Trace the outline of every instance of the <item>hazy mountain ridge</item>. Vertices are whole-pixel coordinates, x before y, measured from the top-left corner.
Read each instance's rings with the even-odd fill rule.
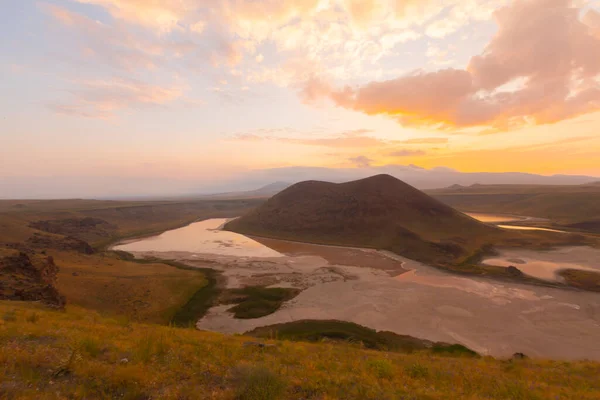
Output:
[[[600,178],[582,175],[539,175],[527,173],[511,172],[496,173],[492,172],[461,172],[443,167],[427,169],[412,165],[386,165],[388,166],[357,168],[335,168],[298,166],[256,170],[238,173],[228,177],[212,181],[190,178],[144,178],[119,176],[79,177],[53,177],[51,181],[45,177],[34,178],[10,177],[0,177],[0,198],[63,198],[139,199],[185,197],[193,197],[249,191],[267,189],[276,182],[290,184],[307,180],[319,180],[333,182],[343,182],[360,179],[379,174],[388,174],[402,180],[419,189],[445,188],[453,184],[468,186],[475,184],[532,184],[555,185],[577,185],[595,182],[600,182]]]

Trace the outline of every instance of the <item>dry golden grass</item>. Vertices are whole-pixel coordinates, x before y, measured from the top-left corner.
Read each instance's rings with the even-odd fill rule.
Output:
[[[107,315],[121,315],[135,321],[158,323],[169,323],[176,312],[200,289],[207,284],[204,274],[199,271],[178,269],[172,266],[160,263],[151,263],[145,264],[122,260],[109,253],[86,255],[70,252],[51,252],[60,268],[57,287],[60,293],[66,296],[68,303],[91,309]]]
[[[407,354],[371,351],[347,344],[319,343],[315,344],[271,341],[276,346],[263,349],[243,344],[254,339],[185,329],[130,323],[102,318],[97,313],[70,306],[66,312],[44,310],[40,305],[0,301],[0,398],[13,399],[113,399],[265,399],[472,399],[565,399],[590,400],[600,398],[600,363],[529,360],[504,361],[487,358],[464,358],[442,357],[426,352]]]

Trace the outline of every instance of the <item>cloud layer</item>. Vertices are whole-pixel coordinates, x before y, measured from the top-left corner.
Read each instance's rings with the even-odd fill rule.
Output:
[[[505,130],[531,124],[547,124],[600,110],[600,57],[599,14],[591,9],[580,19],[581,10],[576,6],[579,2],[568,0],[515,0],[508,6],[499,9],[493,14],[498,26],[498,31],[485,48],[482,54],[472,57],[466,69],[451,68],[433,72],[417,71],[392,80],[376,81],[355,87],[348,86],[341,90],[333,89],[332,85],[319,80],[309,81],[304,90],[304,98],[311,99],[325,95],[332,99],[337,105],[369,114],[389,115],[405,125],[434,127],[443,129],[461,127],[488,126],[495,130]]]

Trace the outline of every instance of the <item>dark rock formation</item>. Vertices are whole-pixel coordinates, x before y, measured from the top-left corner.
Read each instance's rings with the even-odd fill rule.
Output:
[[[516,276],[516,277],[524,275],[523,272],[516,267],[514,266],[511,266],[507,267],[507,272],[512,276]]]
[[[57,277],[58,269],[52,257],[32,257],[22,252],[0,258],[0,299],[27,301],[41,301],[49,305],[62,308],[65,304],[65,300],[64,296],[60,295],[55,287]]]
[[[110,224],[104,220],[98,218],[87,217],[83,218],[73,218],[52,220],[48,220],[32,222],[29,226],[36,229],[50,233],[76,237],[92,233],[98,236],[110,236],[110,232],[116,228],[115,226]]]
[[[92,254],[96,251],[86,242],[71,236],[63,237],[53,236],[47,235],[35,234],[26,241],[27,245],[34,248],[48,249],[52,249],[64,251],[75,251],[84,254]]]

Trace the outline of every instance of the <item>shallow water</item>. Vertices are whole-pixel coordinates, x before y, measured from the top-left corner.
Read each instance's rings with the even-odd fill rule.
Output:
[[[541,231],[553,232],[558,233],[570,233],[566,231],[565,231],[539,227],[528,226],[506,225],[496,225],[499,227],[504,229],[517,230]]]
[[[481,222],[492,224],[504,229],[515,230],[543,231],[559,233],[569,233],[565,231],[533,226],[517,225],[506,225],[500,224],[509,222],[533,220],[540,221],[541,219],[537,218],[521,216],[502,214],[474,213],[465,213]]]
[[[600,272],[600,250],[588,247],[568,247],[550,251],[518,250],[506,250],[501,252],[499,256],[486,259],[482,263],[489,265],[504,267],[514,266],[526,274],[541,279],[552,281],[562,281],[557,272],[562,269],[571,269],[588,270]]]
[[[521,217],[512,215],[502,214],[475,213],[465,213],[469,216],[482,222],[491,223],[496,223],[516,221],[528,219],[525,217]]]
[[[185,227],[165,232],[157,236],[146,238],[115,246],[114,249],[131,252],[183,252],[243,257],[283,257],[282,254],[243,235],[219,229],[229,220],[225,219],[209,219],[199,222],[193,223]]]

